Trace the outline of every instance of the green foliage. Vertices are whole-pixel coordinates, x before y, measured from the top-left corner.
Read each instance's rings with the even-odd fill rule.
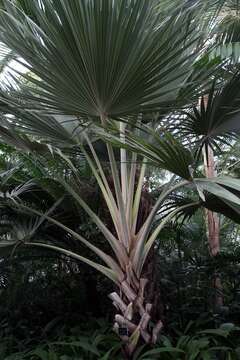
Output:
[[[7,349],[10,343],[8,339],[1,339],[2,348],[0,354],[0,360],[7,360],[13,359],[18,360],[22,359],[33,360],[67,360],[74,359],[83,360],[87,359],[92,360],[111,360],[109,359],[123,360],[123,355],[121,352],[121,345],[117,337],[109,333],[109,327],[103,320],[89,324],[99,328],[94,331],[92,330],[87,333],[86,329],[83,336],[80,329],[73,328],[71,336],[59,337],[54,340],[49,341],[33,346],[27,343],[24,350],[10,353]],[[133,356],[133,360],[147,360],[160,359],[167,360],[174,359],[211,360],[216,358],[224,360],[238,360],[238,342],[231,337],[238,334],[239,329],[232,324],[224,324],[218,329],[207,329],[203,331],[192,331],[191,327],[192,323],[189,323],[183,334],[173,337],[162,335],[156,347],[147,349],[146,345],[140,347]]]
[[[236,351],[230,339],[233,331],[239,331],[239,328],[235,328],[232,324],[226,325],[218,329],[211,329],[195,333],[197,334],[188,334],[186,333],[180,336],[174,341],[167,337],[161,336],[161,342],[162,346],[146,352],[138,358],[139,360],[162,359],[175,359],[208,360],[217,358],[224,359],[238,359]]]
[[[121,345],[117,337],[109,333],[109,325],[104,320],[101,319],[89,321],[88,324],[89,331],[86,327],[83,333],[84,326],[72,328],[70,330],[71,334],[67,336],[65,335],[59,336],[55,338],[52,335],[49,340],[42,340],[40,344],[32,345],[31,342],[22,342],[21,346],[23,350],[13,351],[18,347],[13,343],[12,339],[5,338],[1,338],[2,349],[0,351],[0,360],[7,360],[14,359],[18,360],[22,359],[35,360],[81,359],[98,360],[96,359],[109,360],[116,354],[116,359],[121,359],[120,350]],[[52,323],[48,323],[49,331]],[[95,331],[91,330],[96,327]]]
[[[128,115],[139,111],[139,105],[144,111],[159,109],[159,104],[177,96],[177,89],[186,78],[195,55],[192,51],[197,44],[200,37],[195,31],[199,26],[202,9],[202,2],[196,3],[194,7],[173,9],[166,19],[161,18],[161,7],[157,7],[158,1],[149,3],[144,0],[134,1],[130,0],[95,2],[73,0],[72,2],[51,1],[41,0],[42,6],[37,2],[23,0],[24,6],[36,22],[31,22],[29,18],[8,2],[3,0],[7,10],[0,13],[1,40],[27,62],[25,66],[30,70],[31,74],[22,74],[33,86],[25,92],[25,96],[35,109],[44,104],[44,111],[54,109],[68,115],[98,116],[104,114],[111,116]],[[19,30],[19,21],[24,31]]]

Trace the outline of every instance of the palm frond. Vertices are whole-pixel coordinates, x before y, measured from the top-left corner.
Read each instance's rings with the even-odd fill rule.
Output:
[[[224,86],[219,88],[219,85],[214,81],[211,89],[209,93],[201,98],[200,106],[193,106],[193,108],[188,111],[183,111],[181,116],[179,118],[179,122],[176,121],[175,128],[173,123],[173,128],[180,130],[181,137],[196,137],[196,141],[199,140],[200,147],[197,148],[199,152],[204,145],[205,144],[210,144],[210,146],[217,146],[217,143],[223,143],[229,139],[230,139],[240,132],[240,121],[239,123],[240,114],[239,110],[240,100],[239,83],[240,85],[240,74],[237,72]]]
[[[70,2],[55,0],[41,0],[41,7],[37,1],[25,0],[24,3],[30,10],[35,22],[9,1],[5,0],[4,4],[7,10],[1,10],[0,17],[1,40],[17,53],[19,63],[31,72],[20,74],[31,85],[21,85],[21,91],[12,91],[11,95],[19,97],[33,109],[48,112],[55,111],[70,115],[113,116],[157,110],[162,103],[172,102],[191,67],[199,34],[196,30],[199,22],[197,5],[183,10],[176,16],[178,10],[174,11],[166,18],[159,23],[156,9],[151,2],[130,0],[85,1],[74,0]]]
[[[194,179],[194,182],[200,194],[201,198],[204,191],[205,192],[212,194],[216,196],[224,201],[226,201],[229,203],[233,203],[234,206],[240,206],[240,199],[238,195],[240,190],[240,180],[228,177],[216,177],[218,178],[198,179]],[[203,201],[205,201],[205,197],[203,194]],[[237,194],[234,193],[237,192]]]
[[[170,133],[164,132],[164,134],[158,133],[147,127],[142,127],[143,131],[140,135],[134,134],[134,132],[129,132],[126,136],[125,143],[122,143],[120,137],[108,132],[109,133],[99,131],[100,136],[106,141],[112,142],[115,146],[124,147],[143,156],[147,162],[162,169],[168,170],[172,173],[181,177],[184,179],[191,180],[194,165],[194,159],[190,151],[185,147],[173,136]]]

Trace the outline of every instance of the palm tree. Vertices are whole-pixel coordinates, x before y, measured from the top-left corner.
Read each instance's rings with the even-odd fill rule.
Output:
[[[65,160],[66,170],[64,174],[55,178],[76,203],[83,208],[104,236],[109,246],[108,253],[90,242],[78,232],[51,216],[51,209],[45,213],[35,209],[23,202],[15,201],[14,206],[23,212],[33,214],[57,226],[85,245],[99,257],[99,263],[49,242],[25,240],[27,245],[55,250],[89,264],[113,281],[117,289],[109,296],[117,310],[114,328],[125,342],[126,355],[130,358],[140,339],[148,343],[155,343],[163,325],[161,318],[151,327],[152,301],[148,301],[147,293],[148,281],[144,267],[156,239],[168,221],[187,210],[205,205],[207,193],[212,193],[237,212],[240,200],[234,192],[240,189],[240,184],[237,179],[222,177],[206,179],[198,171],[198,156],[202,143],[196,142],[195,133],[190,142],[180,141],[174,131],[171,136],[169,127],[161,124],[173,124],[183,134],[176,111],[179,107],[196,110],[192,104],[207,87],[215,71],[215,66],[208,66],[206,71],[199,71],[198,62],[205,48],[206,32],[202,22],[203,14],[209,4],[205,1],[196,1],[175,7],[163,8],[160,1],[134,0],[72,0],[68,2],[64,0],[21,0],[19,7],[10,1],[4,0],[0,16],[0,40],[14,52],[16,61],[22,67],[9,68],[14,85],[4,84],[1,93],[2,124],[0,134],[3,141],[13,144],[25,151],[50,152],[55,158]],[[81,161],[82,157],[87,161],[102,193],[112,224],[109,228],[83,198],[81,190],[81,177],[74,161]],[[171,175],[162,188],[156,203],[149,211],[146,218],[139,222],[139,209],[145,181],[145,172],[149,164],[168,171]],[[180,192],[183,187],[189,187],[197,194],[195,200],[176,207],[155,224],[155,218],[158,213],[165,210],[165,202],[172,193]],[[221,123],[224,127],[219,134],[225,134],[225,125],[234,131],[231,107]],[[16,246],[17,240],[12,239],[1,245]],[[233,80],[235,87],[239,82],[239,74]],[[205,124],[199,124],[199,128],[205,131]],[[55,204],[54,209],[59,205],[61,199]],[[225,85],[231,89],[232,83]]]

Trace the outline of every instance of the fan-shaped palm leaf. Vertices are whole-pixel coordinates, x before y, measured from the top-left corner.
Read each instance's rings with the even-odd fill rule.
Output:
[[[240,83],[240,74],[236,73],[224,86],[219,88],[215,81],[209,94],[201,98],[200,107],[194,106],[192,110],[187,111],[183,111],[183,114],[172,128],[180,130],[179,134],[183,137],[196,137],[195,139],[200,141],[200,148],[198,145],[198,151],[200,151],[204,144],[209,144],[218,147],[218,143],[230,143],[227,141],[240,132],[240,111],[239,113],[240,97],[239,87]]]
[[[199,18],[191,16],[198,4],[189,9],[182,10],[178,16],[170,16],[159,23],[157,10],[151,2],[130,0],[85,1],[44,0],[40,2],[29,0],[23,1],[37,20],[37,24],[10,2],[6,0],[4,2],[7,11],[1,9],[0,18],[1,40],[18,54],[18,61],[32,72],[23,75],[33,86],[22,87],[22,98],[30,102],[33,109],[46,111],[52,110],[77,115],[81,114],[96,116],[117,116],[142,111],[158,109],[161,102],[172,101],[176,96],[178,89],[192,65],[194,47]]]

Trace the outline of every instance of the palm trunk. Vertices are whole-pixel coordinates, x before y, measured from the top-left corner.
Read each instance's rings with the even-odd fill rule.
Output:
[[[133,273],[131,273],[130,267],[126,273],[126,279],[121,284],[120,291],[119,293],[115,292],[109,295],[110,299],[113,301],[113,305],[117,308],[118,312],[115,316],[114,330],[118,334],[125,344],[124,349],[125,355],[127,359],[131,359],[135,349],[141,340],[145,343],[150,344],[155,344],[159,333],[163,326],[162,320],[158,321],[153,329],[150,329],[149,324],[152,319],[152,314],[153,304],[148,302],[147,303],[146,288],[149,281],[145,278],[137,279]]]
[[[220,251],[220,230],[219,219],[218,215],[214,212],[210,210],[206,210],[206,215],[207,235],[209,246],[209,251],[211,256],[214,257],[218,255]],[[217,175],[216,173],[213,150],[207,144],[204,154],[204,164],[206,177],[209,178],[215,177]],[[214,273],[213,280],[213,284],[215,291],[215,299],[214,304],[216,308],[223,306],[222,286],[220,276],[216,273]]]
[[[159,293],[156,289],[154,275],[155,266],[154,265],[154,258],[155,252],[153,247],[147,260],[140,278],[137,276],[133,269],[130,258],[128,265],[125,270],[125,276],[124,280],[120,285],[119,292],[112,292],[109,296],[117,310],[115,317],[114,330],[118,334],[125,344],[123,349],[126,359],[131,359],[134,352],[139,343],[155,344],[157,340],[159,333],[163,327],[163,323],[160,319],[162,314],[155,311],[159,306]],[[141,197],[138,214],[138,220],[136,226],[137,231],[141,228],[152,207],[151,200],[146,191],[143,191]],[[156,324],[152,330],[149,326],[150,322]],[[134,243],[134,240],[130,242]]]
[[[211,256],[215,256],[219,253],[220,249],[219,227],[219,218],[217,214],[212,211],[208,210],[206,210],[207,226],[207,234],[209,242],[209,249]],[[204,164],[206,177],[209,178],[215,177],[217,175],[216,172],[215,167],[213,150],[208,146],[207,145],[205,153],[204,154]]]
[[[121,264],[122,278],[118,285],[120,291],[111,293],[109,296],[117,310],[114,322],[114,330],[118,334],[125,344],[123,350],[127,359],[131,359],[134,352],[138,344],[142,342],[149,344],[156,343],[159,333],[163,325],[161,320],[157,321],[155,326],[150,328],[150,321],[153,320],[153,302],[150,302],[146,289],[149,284],[151,284],[152,276],[146,277],[145,272],[137,268],[135,258],[137,244],[140,240],[139,235],[140,229],[144,224],[151,210],[151,203],[148,199],[144,199],[144,180],[146,165],[144,161],[141,161],[141,169],[137,177],[137,155],[133,153],[131,162],[128,164],[128,153],[124,147],[120,149],[120,166],[118,166],[111,144],[107,143],[107,149],[113,183],[113,189],[108,189],[114,194],[112,203],[116,202],[116,212],[117,216],[115,228],[121,246],[124,247],[124,258]],[[126,125],[120,122],[120,140],[125,144],[126,132]],[[104,115],[100,118],[105,128],[107,119]]]
[[[155,344],[159,333],[163,326],[162,320],[156,319],[156,304],[157,298],[154,285],[154,249],[150,252],[141,276],[137,276],[132,266],[131,253],[134,249],[135,237],[142,227],[152,208],[152,200],[148,193],[148,187],[146,181],[135,173],[134,177],[136,182],[142,184],[141,194],[140,194],[134,234],[129,242],[131,245],[129,251],[129,261],[125,271],[125,277],[120,286],[119,293],[115,292],[109,295],[109,296],[118,312],[115,316],[114,330],[118,334],[125,344],[123,350],[124,354],[127,359],[131,359],[135,350],[140,343]],[[127,204],[127,191],[123,191],[127,183],[128,173],[127,168],[123,166],[126,161],[126,155],[122,149],[121,156],[121,181],[123,197],[125,204]],[[155,327],[150,328],[149,323],[155,323]],[[132,195],[128,190],[128,196]],[[138,185],[135,183],[133,189]],[[127,213],[127,205],[126,210]]]

